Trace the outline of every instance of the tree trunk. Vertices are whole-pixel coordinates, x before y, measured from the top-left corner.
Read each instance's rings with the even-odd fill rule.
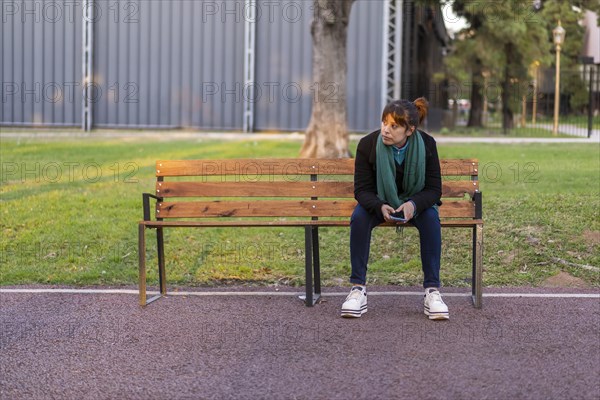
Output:
[[[346,50],[347,32],[351,8],[354,0],[314,0],[314,17],[311,27],[311,32],[313,40],[313,55],[312,66],[313,70],[312,103],[312,115],[306,131],[305,140],[300,153],[300,157],[307,158],[341,158],[350,156],[348,147],[349,141],[347,122],[346,99],[346,88],[347,64]]]
[[[480,76],[476,76],[474,73],[472,77],[471,100],[471,107],[469,115],[469,119],[467,125],[469,127],[482,127],[483,105],[482,86],[480,80],[482,74],[476,74]]]
[[[477,61],[476,66],[472,73],[471,100],[471,108],[469,113],[469,117],[467,125],[469,127],[482,127],[483,125],[482,121],[483,113],[483,91],[481,79],[482,79],[482,72],[480,67],[480,63],[481,62]]]
[[[509,133],[508,131],[513,128],[513,118],[514,118],[510,103],[511,76],[510,75],[510,60],[512,60],[513,54],[513,48],[511,44],[507,44],[505,48],[506,54],[506,60],[504,78],[502,84],[502,93],[501,97],[502,101],[502,124],[503,132],[505,135]]]

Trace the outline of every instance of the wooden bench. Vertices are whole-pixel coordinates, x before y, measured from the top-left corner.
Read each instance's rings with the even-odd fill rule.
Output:
[[[321,296],[318,227],[349,227],[351,215],[356,205],[353,189],[354,159],[228,159],[223,160],[165,160],[156,162],[156,186],[154,194],[143,193],[143,221],[139,222],[139,299],[141,305],[145,305],[167,294],[163,232],[165,228],[258,227],[304,227],[305,239],[305,304],[311,307]],[[480,308],[482,304],[482,249],[483,235],[482,200],[478,179],[478,161],[474,159],[441,160],[443,205],[439,209],[442,226],[446,228],[472,228],[472,299],[475,307]],[[146,231],[156,229],[160,294],[148,299],[146,295]],[[156,199],[154,210],[155,220],[151,219],[150,198]],[[379,226],[395,227],[395,224],[385,223]]]

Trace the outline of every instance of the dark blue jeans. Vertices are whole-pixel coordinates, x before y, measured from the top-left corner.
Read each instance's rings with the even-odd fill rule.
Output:
[[[425,210],[410,221],[418,229],[420,238],[420,247],[422,266],[424,277],[423,285],[425,288],[432,287],[440,287],[440,281],[439,277],[441,254],[441,228],[438,211],[433,207]],[[372,229],[384,222],[375,214],[371,214],[359,204],[352,214],[350,226],[350,252],[352,272],[350,279],[350,283],[365,285],[369,255]]]

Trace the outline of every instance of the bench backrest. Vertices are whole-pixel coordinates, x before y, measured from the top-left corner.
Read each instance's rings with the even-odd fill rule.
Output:
[[[356,205],[353,189],[354,159],[230,159],[226,160],[165,160],[156,162],[156,196],[160,198],[156,207],[156,219],[177,218],[254,217],[308,217],[312,218],[329,217],[349,218]],[[442,194],[443,204],[440,208],[440,218],[480,219],[476,198],[479,194],[478,161],[474,159],[451,159],[440,161],[442,176]]]

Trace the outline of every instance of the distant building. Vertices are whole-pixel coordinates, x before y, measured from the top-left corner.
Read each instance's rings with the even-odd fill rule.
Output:
[[[583,25],[586,29],[584,39],[584,43],[582,55],[593,58],[593,64],[600,64],[600,28],[598,25],[598,15],[592,11],[586,10],[583,21]]]
[[[591,70],[586,70],[586,68],[582,68],[583,79],[589,87],[590,81],[590,71],[592,75],[592,105],[592,111],[595,116],[600,115],[600,28],[598,25],[598,16],[596,13],[586,10],[582,25],[586,28],[582,56],[587,58],[596,67],[588,66]]]
[[[583,18],[580,22],[585,29],[579,60],[579,64],[575,70],[569,70],[561,69],[561,89],[560,114],[579,113],[586,110],[581,109],[573,110],[569,102],[570,96],[564,92],[564,79],[569,76],[574,76],[581,80],[586,90],[590,89],[590,71],[592,75],[592,110],[597,116],[600,111],[600,29],[597,25],[597,15],[589,10],[586,10]],[[552,116],[554,107],[555,77],[555,71],[554,66],[550,68],[540,69],[538,75],[539,92],[538,105],[538,113]],[[567,31],[566,42],[570,39]]]

